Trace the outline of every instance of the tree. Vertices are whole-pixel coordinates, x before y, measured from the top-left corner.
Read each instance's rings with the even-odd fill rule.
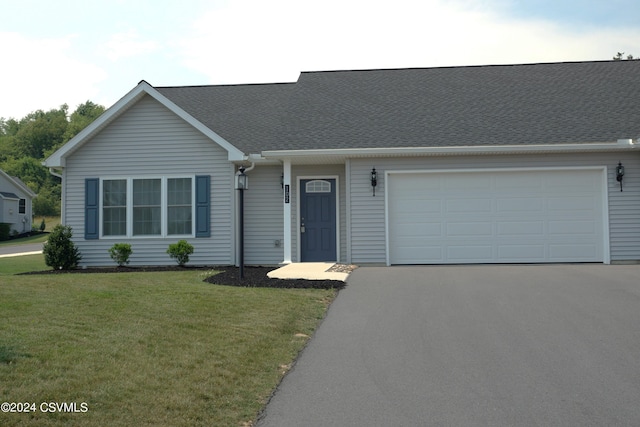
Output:
[[[63,138],[63,144],[70,140],[96,119],[105,111],[105,107],[94,103],[88,100],[83,104],[78,105],[75,111],[71,115],[69,119],[69,124]],[[56,149],[60,147],[55,147]]]
[[[38,196],[34,201],[34,215],[56,215],[60,213],[60,179],[51,175],[41,162],[58,148],[71,139],[105,111],[104,107],[87,100],[84,104],[80,104],[72,114],[68,117],[68,106],[64,103],[60,108],[47,111],[37,110],[29,114],[20,120],[0,118],[0,168],[10,175],[18,177],[28,185]]]
[[[624,52],[617,52],[617,53],[613,58],[614,61],[618,61],[623,60]],[[627,61],[628,60],[633,60],[634,58],[634,56],[630,54],[626,56]]]
[[[15,158],[26,157],[31,157],[37,159],[42,159],[45,152],[55,145],[61,144],[69,123],[67,119],[68,106],[65,104],[58,109],[54,109],[47,112],[39,110],[29,114],[19,122],[19,127],[14,136],[13,145],[13,154]]]

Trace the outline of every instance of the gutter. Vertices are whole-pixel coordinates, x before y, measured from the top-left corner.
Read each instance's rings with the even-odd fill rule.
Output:
[[[616,142],[579,144],[557,144],[515,145],[471,146],[429,147],[368,148],[330,149],[302,150],[274,150],[262,152],[263,157],[280,159],[302,157],[313,157],[317,156],[328,157],[348,157],[352,158],[363,157],[378,157],[389,156],[393,157],[412,156],[474,155],[491,154],[551,153],[590,152],[626,150],[635,149],[639,145],[630,139],[621,139]]]

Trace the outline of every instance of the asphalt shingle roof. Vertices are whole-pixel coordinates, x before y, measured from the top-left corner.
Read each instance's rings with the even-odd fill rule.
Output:
[[[304,72],[296,83],[284,84],[155,88],[179,106],[247,154],[269,150],[506,145],[612,142],[620,138],[640,138],[640,109],[636,107],[640,94],[640,61],[612,61],[408,69],[350,71]]]

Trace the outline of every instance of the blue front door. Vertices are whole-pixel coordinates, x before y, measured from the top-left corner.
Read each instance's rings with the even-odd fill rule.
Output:
[[[307,262],[337,261],[336,238],[336,179],[316,179],[314,180],[301,180],[300,223],[301,261]]]

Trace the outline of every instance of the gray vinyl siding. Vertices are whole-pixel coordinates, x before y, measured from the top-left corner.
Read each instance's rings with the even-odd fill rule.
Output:
[[[284,236],[283,213],[281,179],[282,167],[276,166],[259,166],[246,173],[249,177],[249,188],[245,193],[245,263],[249,265],[279,265],[283,260]],[[276,240],[280,242],[280,246],[276,246]]]
[[[346,200],[345,165],[341,164],[333,165],[304,165],[292,166],[292,186],[291,190],[292,214],[292,262],[298,262],[299,258],[299,222],[298,199],[299,195],[298,186],[299,178],[304,177],[302,179],[331,176],[338,176],[338,202],[337,207],[339,211],[339,234],[340,238],[339,247],[339,262],[346,262],[347,258],[347,251]]]
[[[233,222],[233,165],[227,161],[227,152],[149,96],[145,96],[100,133],[67,158],[64,185],[65,223],[73,228],[75,241],[83,255],[82,266],[114,265],[107,252],[114,243],[124,242],[132,244],[131,265],[169,265],[174,263],[165,252],[169,244],[176,242],[179,238],[101,238],[97,240],[84,240],[84,190],[85,178],[186,176],[211,175],[211,238],[186,239],[196,248],[189,264],[196,265],[228,265],[234,263]]]
[[[611,262],[640,260],[640,158],[637,154],[628,152],[619,153],[594,153],[560,154],[479,156],[450,156],[372,159],[354,159],[350,161],[350,178],[349,186],[350,198],[351,262],[361,264],[386,262],[385,224],[385,171],[418,170],[537,167],[562,167],[607,166],[610,254]],[[623,182],[623,193],[615,177],[615,170],[619,160],[624,164],[626,173]],[[378,171],[378,182],[375,198],[372,194],[370,175],[372,166]]]

